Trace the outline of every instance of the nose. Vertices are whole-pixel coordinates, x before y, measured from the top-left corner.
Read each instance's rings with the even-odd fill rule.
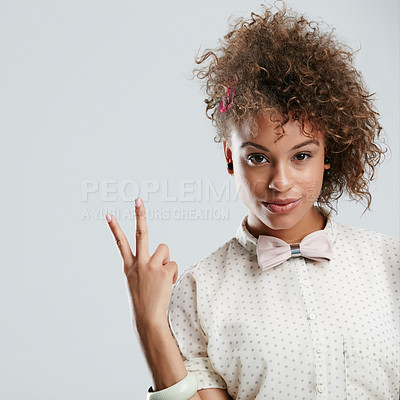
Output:
[[[286,192],[293,187],[293,177],[291,172],[288,166],[282,165],[275,165],[271,172],[271,174],[268,186],[269,189],[274,190],[278,192]]]

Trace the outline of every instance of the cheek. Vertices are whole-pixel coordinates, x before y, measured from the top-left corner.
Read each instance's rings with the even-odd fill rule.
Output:
[[[259,174],[255,171],[247,171],[242,169],[235,171],[235,181],[237,190],[240,196],[243,201],[247,200],[251,200],[264,199],[267,186],[265,176]]]
[[[303,177],[304,178],[301,183],[302,186],[305,194],[310,196],[310,201],[318,197],[321,190],[323,180],[323,176],[324,170],[320,168],[315,168],[314,170],[309,172],[308,174]]]

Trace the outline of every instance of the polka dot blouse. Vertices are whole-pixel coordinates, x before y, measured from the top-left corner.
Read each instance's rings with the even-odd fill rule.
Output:
[[[355,399],[399,399],[400,288],[399,241],[386,235],[342,225],[329,218],[325,229],[333,245],[334,257],[330,262],[315,262],[300,257],[292,258],[278,266],[264,271],[258,266],[256,252],[257,239],[247,231],[245,218],[234,237],[207,257],[184,272],[174,288],[169,313],[170,327],[188,370],[196,374],[199,382],[199,388],[225,388],[233,399]]]

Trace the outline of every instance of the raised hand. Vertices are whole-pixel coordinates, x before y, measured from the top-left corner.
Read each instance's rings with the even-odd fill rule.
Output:
[[[126,237],[114,216],[107,214],[106,218],[113,234],[123,260],[124,269],[128,282],[137,327],[145,355],[153,376],[155,390],[161,390],[169,387],[180,381],[187,375],[187,371],[178,348],[169,329],[167,318],[167,312],[171,296],[172,286],[176,281],[178,272],[176,263],[171,261],[168,247],[164,244],[159,245],[152,256],[149,252],[149,238],[144,205],[138,198],[135,202],[136,220],[136,257],[133,253]],[[201,397],[197,392],[190,400],[230,400],[229,396],[225,390],[217,389],[206,389],[201,391]]]
[[[136,324],[140,334],[143,328],[165,322],[172,291],[172,286],[176,281],[178,273],[177,265],[174,261],[170,261],[169,247],[165,244],[160,244],[152,255],[150,255],[149,248],[149,237],[145,211],[143,203],[140,199],[135,200],[136,224],[136,257],[133,253],[125,235],[114,216],[110,214],[105,215],[107,220],[121,254],[123,260],[124,270],[128,282]]]

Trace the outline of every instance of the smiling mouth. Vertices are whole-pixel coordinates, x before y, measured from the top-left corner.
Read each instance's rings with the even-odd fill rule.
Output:
[[[272,200],[272,202],[264,202],[262,203],[265,208],[269,211],[276,214],[280,214],[287,213],[291,211],[297,207],[301,200],[301,198],[299,199],[294,199]]]

